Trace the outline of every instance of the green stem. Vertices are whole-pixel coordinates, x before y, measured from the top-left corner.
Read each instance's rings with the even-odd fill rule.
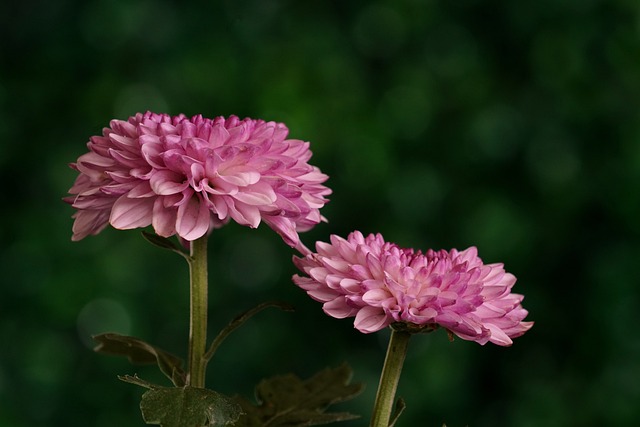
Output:
[[[191,242],[190,263],[190,325],[189,348],[189,373],[187,382],[191,387],[204,388],[205,384],[205,368],[206,364],[205,355],[207,339],[208,284],[207,269],[207,236],[204,236]]]
[[[407,351],[408,344],[411,334],[405,331],[397,331],[392,328],[391,334],[375,401],[370,427],[388,427],[390,420],[396,392],[400,376]]]

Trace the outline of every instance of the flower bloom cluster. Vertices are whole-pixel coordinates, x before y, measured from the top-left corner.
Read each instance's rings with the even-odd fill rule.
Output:
[[[385,241],[380,234],[365,237],[357,231],[350,234],[347,239],[332,235],[330,243],[316,242],[317,253],[311,253],[302,258],[294,257],[294,262],[305,276],[295,275],[292,280],[314,299],[323,303],[324,312],[335,318],[355,317],[355,328],[364,333],[375,332],[393,323],[399,322],[412,326],[428,328],[444,327],[462,339],[475,341],[483,345],[490,342],[503,346],[512,345],[512,339],[524,334],[534,323],[522,321],[528,313],[521,305],[524,296],[510,292],[517,278],[505,271],[502,264],[483,264],[474,246],[463,251],[429,250],[425,253],[411,249],[404,249]]]
[[[207,119],[199,115],[189,118],[183,115],[173,116],[148,112],[137,114],[126,121],[112,120],[109,128],[104,128],[101,136],[93,136],[87,144],[89,151],[70,166],[80,173],[65,200],[78,210],[74,215],[73,240],[79,240],[89,235],[97,234],[109,224],[118,229],[131,229],[152,225],[157,234],[164,237],[176,235],[188,241],[193,241],[231,219],[242,225],[257,227],[262,220],[278,233],[292,248],[300,245],[298,232],[308,230],[324,219],[319,212],[331,190],[322,184],[328,177],[307,163],[312,154],[308,142],[287,138],[288,130],[284,124],[246,118],[242,120],[235,116]]]

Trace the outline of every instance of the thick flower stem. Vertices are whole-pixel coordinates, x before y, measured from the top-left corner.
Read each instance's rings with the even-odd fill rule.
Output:
[[[205,356],[207,340],[208,283],[207,268],[207,235],[191,242],[190,264],[190,324],[189,347],[189,368],[188,385],[199,388],[204,388],[205,384],[205,371],[206,363]]]
[[[405,331],[399,331],[392,329],[384,364],[378,388],[371,421],[370,427],[388,427],[390,420],[394,402],[397,387],[405,358],[407,351],[408,344],[411,334]]]

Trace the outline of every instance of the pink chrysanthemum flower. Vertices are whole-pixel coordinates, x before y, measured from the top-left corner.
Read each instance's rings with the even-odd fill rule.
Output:
[[[317,253],[311,253],[302,258],[294,257],[294,263],[306,276],[295,275],[292,280],[314,299],[323,303],[324,312],[335,318],[355,317],[355,328],[364,333],[376,332],[391,324],[401,323],[410,329],[426,330],[444,327],[462,339],[475,341],[483,345],[489,342],[504,346],[512,345],[512,339],[524,334],[534,323],[522,321],[528,313],[521,305],[522,295],[510,293],[517,278],[505,271],[502,264],[483,264],[474,246],[465,250],[416,252],[412,249],[404,249],[385,241],[380,234],[365,237],[357,231],[350,234],[347,239],[332,235],[330,243],[316,242]]]
[[[324,219],[319,212],[331,190],[321,184],[328,178],[319,169],[306,163],[312,155],[308,142],[287,138],[288,130],[284,124],[233,116],[211,120],[198,115],[191,118],[146,112],[137,114],[126,121],[113,120],[100,136],[91,137],[87,145],[89,150],[72,165],[80,174],[69,192],[73,195],[64,199],[78,210],[74,215],[73,240],[79,240],[89,235],[97,234],[109,224],[118,229],[131,229],[152,225],[157,234],[164,237],[176,235],[188,241],[197,239],[230,219],[254,228],[263,220],[292,247],[301,246],[297,232],[308,230]]]

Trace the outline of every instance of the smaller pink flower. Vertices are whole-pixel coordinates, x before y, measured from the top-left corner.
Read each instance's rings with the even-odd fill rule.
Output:
[[[294,257],[294,263],[305,275],[294,275],[293,281],[314,299],[323,303],[323,311],[335,318],[355,317],[354,327],[364,333],[376,332],[391,324],[403,324],[411,330],[425,330],[443,327],[462,339],[475,341],[483,345],[490,342],[503,346],[512,345],[512,338],[519,337],[533,326],[533,322],[522,320],[529,314],[521,305],[524,296],[510,292],[517,279],[505,271],[502,264],[483,264],[474,246],[463,251],[429,250],[425,253],[403,248],[385,241],[380,234],[364,236],[356,230],[345,239],[332,235],[329,243],[316,242],[316,253],[310,253],[303,257]]]
[[[97,234],[109,224],[118,229],[128,229],[152,226],[157,234],[164,237],[176,235],[188,241],[194,240],[232,219],[237,223],[255,228],[263,221],[278,233],[289,246],[302,248],[297,232],[308,230],[324,219],[319,212],[331,191],[322,184],[328,178],[316,167],[308,164],[311,154],[308,142],[287,138],[288,130],[284,124],[246,118],[242,120],[235,116],[208,119],[198,115],[188,119],[185,115],[172,116],[148,112],[130,117],[127,121],[113,120],[100,136],[93,136],[87,144],[89,151],[70,166],[80,173],[65,200],[78,210],[74,215],[73,240],[79,240],[89,235]]]

